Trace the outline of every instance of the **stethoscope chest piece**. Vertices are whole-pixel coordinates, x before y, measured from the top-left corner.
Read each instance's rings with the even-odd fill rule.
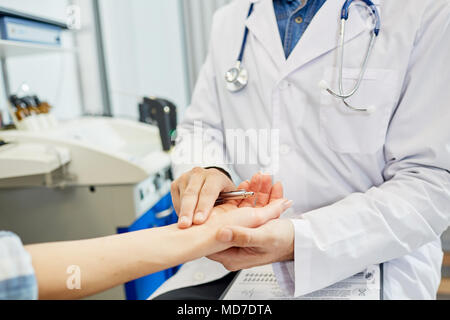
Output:
[[[248,71],[244,68],[242,66],[239,60],[235,67],[232,68],[226,73],[225,78],[227,89],[231,92],[238,92],[245,88],[247,86],[249,79],[248,75]]]

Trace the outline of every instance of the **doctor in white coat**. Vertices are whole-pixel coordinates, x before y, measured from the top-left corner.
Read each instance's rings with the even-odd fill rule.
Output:
[[[443,257],[440,236],[450,225],[450,0],[372,0],[380,13],[381,29],[358,91],[347,102],[356,106],[373,108],[371,113],[353,111],[317,85],[324,79],[332,89],[339,88],[339,33],[343,0],[328,0],[315,16],[288,59],[284,55],[272,0],[236,0],[215,13],[209,54],[198,81],[191,105],[179,129],[178,145],[174,155],[176,180],[172,189],[174,201],[180,215],[180,227],[185,228],[205,220],[219,192],[232,190],[234,185],[225,173],[232,174],[235,182],[248,179],[259,171],[270,171],[274,179],[283,183],[286,197],[295,201],[292,213],[283,220],[255,230],[230,229],[236,245],[252,247],[255,254],[249,255],[244,252],[225,252],[212,258],[221,264],[205,258],[185,265],[178,274],[159,289],[153,296],[175,289],[210,282],[225,276],[229,271],[272,263],[281,286],[294,296],[301,296],[329,286],[362,271],[371,265],[384,263],[384,298],[389,299],[435,299],[440,281],[440,271]],[[346,31],[343,76],[344,91],[352,88],[356,83],[373,26],[373,19],[364,6],[354,5],[351,9]],[[273,139],[270,164],[259,155],[256,162],[237,161],[235,146],[227,132],[253,132],[269,131]],[[246,26],[249,31],[243,62],[249,77],[248,86],[239,92],[228,91],[224,75],[235,64]],[[250,145],[243,151],[251,158],[259,147],[255,139],[248,139]],[[250,2],[255,2],[252,14],[247,16]],[[293,230],[286,232],[286,220]],[[203,134],[197,132],[199,125],[204,129]],[[214,166],[221,169],[198,169]]]

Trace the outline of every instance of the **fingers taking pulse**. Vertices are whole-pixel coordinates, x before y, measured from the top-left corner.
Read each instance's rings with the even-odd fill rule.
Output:
[[[231,191],[238,189],[234,184],[230,178],[219,170],[215,169],[194,168],[194,169],[184,174],[172,184],[171,189],[172,198],[175,210],[179,216],[179,227],[183,229],[191,227],[194,224],[202,224],[207,221],[217,199],[220,193]]]

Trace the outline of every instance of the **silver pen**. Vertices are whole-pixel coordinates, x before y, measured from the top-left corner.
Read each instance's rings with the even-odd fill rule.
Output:
[[[227,201],[232,200],[242,200],[247,199],[255,195],[255,193],[253,192],[249,192],[245,190],[237,190],[239,191],[228,192],[224,192],[220,193],[219,197],[216,201],[216,205],[218,205],[222,204]]]

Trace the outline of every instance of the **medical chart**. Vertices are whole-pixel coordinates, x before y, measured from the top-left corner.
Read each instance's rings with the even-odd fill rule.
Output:
[[[223,296],[223,300],[382,300],[382,266],[371,266],[363,272],[327,288],[296,299],[287,296],[279,286],[271,265],[245,270],[240,272]]]

